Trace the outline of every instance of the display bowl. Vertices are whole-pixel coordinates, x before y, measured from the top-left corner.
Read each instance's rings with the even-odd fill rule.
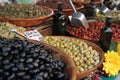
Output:
[[[44,0],[40,0],[42,1],[39,1],[35,4],[40,5],[41,5],[49,7],[52,9],[53,9],[54,12],[57,12],[58,10],[58,2],[62,2],[63,6],[63,13],[65,13],[67,15],[72,15],[73,14],[73,10],[70,5],[68,1],[66,0],[51,0],[44,2]],[[82,10],[80,9],[84,8],[84,5],[80,4],[82,5],[74,4],[77,11]],[[49,4],[48,5],[48,3],[49,3]]]
[[[76,37],[79,38],[89,40],[94,42],[98,42],[100,37],[102,27],[103,29],[105,25],[105,21],[103,20],[92,20],[88,22],[89,26],[89,28],[85,28],[81,26],[77,28],[72,27],[74,26],[68,25],[66,28],[69,34],[71,34],[71,35]],[[119,39],[120,37],[120,25],[117,23],[112,22],[111,26],[110,26],[113,32],[113,36],[112,39]]]
[[[64,36],[46,36],[48,37],[44,37],[41,41],[47,44],[52,45],[56,48],[56,47],[62,50],[73,59],[75,63],[77,68],[77,80],[78,80],[87,76],[93,72],[99,67],[100,67],[104,59],[104,55],[102,49],[95,44],[89,41],[77,38]],[[86,43],[88,46],[92,47],[93,50],[96,50],[99,55],[99,63],[96,64],[98,65],[93,66],[93,67],[82,72],[78,72],[78,68],[80,67],[77,66],[77,62],[80,62],[81,61],[81,57],[78,61],[75,61],[75,58],[73,58],[74,54],[75,56],[79,55],[79,54],[83,54],[80,52],[78,54],[76,53],[76,51],[73,51],[68,52],[67,53],[67,49],[71,50],[71,46],[72,47],[76,46],[73,44],[72,43],[70,40],[74,41],[74,43],[76,43],[76,45],[79,45],[79,43],[77,43],[76,42],[78,41]],[[58,47],[57,43],[58,45],[57,40],[60,41],[69,40],[67,41],[63,43],[61,42],[59,42],[60,47]],[[71,55],[71,52],[73,53],[72,57]],[[68,44],[66,43],[70,42],[70,44]],[[79,66],[83,64],[85,63],[80,64]],[[64,43],[65,48],[63,46]],[[66,47],[65,45],[65,43],[67,45]],[[71,43],[73,45],[70,46]],[[78,49],[77,47],[76,49]],[[81,50],[80,48],[79,50]],[[77,55],[75,55],[75,54],[77,54]]]
[[[65,63],[65,66],[64,71],[67,75],[68,74],[69,79],[67,80],[76,80],[77,76],[76,66],[75,65],[72,59],[61,50],[52,46],[45,43],[33,40],[29,40],[27,41],[37,44],[41,44],[39,43],[43,44],[45,49],[51,49],[52,51],[52,56],[56,59],[61,61]]]
[[[44,22],[48,19],[53,16],[54,13],[52,9],[48,7],[44,6],[40,6],[42,10],[44,10],[50,13],[48,13],[48,14],[40,17],[30,18],[20,18],[6,17],[0,16],[0,21],[4,21],[12,23],[18,26],[29,27],[34,26],[40,24]],[[29,5],[27,4],[16,4],[19,6],[24,6],[22,7]]]

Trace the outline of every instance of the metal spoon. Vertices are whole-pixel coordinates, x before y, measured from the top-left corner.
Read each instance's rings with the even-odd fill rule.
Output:
[[[16,29],[10,29],[9,31],[13,33],[17,34],[26,39],[28,38],[24,35],[16,31]]]
[[[120,0],[112,0],[112,2],[117,6],[112,10],[118,10],[118,5],[120,4]]]
[[[100,10],[101,12],[105,14],[105,15],[109,17],[110,16],[111,18],[111,14],[110,9],[103,4],[103,0],[100,0],[101,5]]]
[[[73,27],[78,27],[82,25],[84,26],[82,27],[88,28],[89,26],[85,17],[83,13],[79,12],[77,12],[71,0],[69,0],[69,2],[74,12],[73,16],[72,14],[71,25],[73,25]]]

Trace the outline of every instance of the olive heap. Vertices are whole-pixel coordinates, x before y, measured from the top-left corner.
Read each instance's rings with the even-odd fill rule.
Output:
[[[24,38],[14,33],[12,33],[11,34],[10,29],[17,29],[15,30],[23,34],[24,34],[24,33],[26,30],[27,29],[23,27],[19,27],[8,22],[1,22],[0,20],[0,36],[3,37],[4,37],[9,39],[15,37]]]
[[[2,38],[0,36],[0,80],[68,80],[68,75],[64,73],[63,69],[65,65],[62,61],[55,59],[54,59],[52,55],[51,56],[52,50],[50,49],[45,49],[44,45],[42,44],[34,44],[25,40],[24,41],[19,39],[19,38],[10,39]]]
[[[0,16],[8,18],[36,18],[45,16],[51,13],[52,12],[40,6],[38,6],[34,4],[19,5],[17,4],[7,4],[7,2],[4,6],[0,6]]]
[[[42,41],[51,45],[55,46],[59,48],[65,52],[70,55],[70,56],[74,61],[76,65],[77,69],[77,71],[78,73],[83,72],[92,68],[97,65],[100,61],[100,57],[99,53],[90,46],[88,46],[88,44],[83,41],[73,38],[59,38],[48,36],[44,38],[43,37]]]

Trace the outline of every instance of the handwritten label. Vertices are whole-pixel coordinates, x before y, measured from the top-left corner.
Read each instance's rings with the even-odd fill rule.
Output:
[[[40,41],[40,40],[43,36],[36,30],[30,30],[32,31],[28,31],[24,32],[25,36],[29,39]]]

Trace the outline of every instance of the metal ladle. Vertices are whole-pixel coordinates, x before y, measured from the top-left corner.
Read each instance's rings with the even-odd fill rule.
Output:
[[[111,14],[110,9],[103,4],[103,0],[100,0],[101,5],[100,10],[101,12],[105,14],[105,15],[109,17],[110,16],[111,18]]]
[[[85,17],[83,13],[79,12],[77,12],[71,0],[69,0],[69,2],[74,12],[73,16],[72,14],[71,25],[74,27],[81,27],[79,26],[83,25],[83,27],[88,28],[89,26]]]
[[[16,29],[10,29],[9,32],[14,33],[21,36],[22,37],[26,39],[28,39],[26,36],[16,31]]]

